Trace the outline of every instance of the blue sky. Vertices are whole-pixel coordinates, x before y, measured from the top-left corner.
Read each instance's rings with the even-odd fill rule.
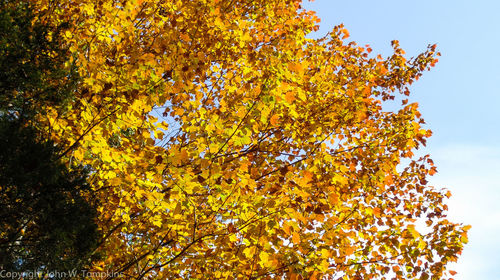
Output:
[[[426,72],[420,80],[412,86],[412,101],[420,103],[420,109],[433,135],[422,152],[431,154],[438,168],[438,173],[430,180],[430,184],[450,189],[453,195],[449,201],[449,219],[473,225],[469,235],[469,240],[459,261],[452,268],[458,272],[454,279],[461,280],[500,280],[500,144],[500,47],[500,1],[489,0],[461,1],[442,0],[438,1],[354,0],[350,1],[316,0],[302,5],[307,9],[316,11],[321,20],[318,36],[330,31],[334,26],[343,23],[350,33],[350,39],[361,45],[370,44],[375,54],[390,55],[390,41],[396,39],[409,56],[414,56],[425,50],[428,44],[436,43],[442,55],[438,64],[430,72]]]

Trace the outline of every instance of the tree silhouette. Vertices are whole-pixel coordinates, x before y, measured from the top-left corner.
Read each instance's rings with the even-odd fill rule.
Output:
[[[37,127],[36,116],[43,113],[43,106],[63,107],[72,96],[72,92],[77,80],[76,72],[64,66],[67,53],[61,44],[59,32],[65,29],[64,24],[54,28],[41,22],[33,12],[28,2],[18,1],[2,1],[0,5],[0,268],[10,271],[58,271],[77,269],[85,267],[90,263],[99,238],[97,227],[95,222],[96,212],[89,186],[86,181],[88,171],[80,166],[69,166],[60,160],[60,148],[44,136]]]

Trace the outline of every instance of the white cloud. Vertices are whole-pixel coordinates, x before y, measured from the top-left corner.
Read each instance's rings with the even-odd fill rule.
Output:
[[[500,262],[500,147],[460,145],[453,145],[427,151],[434,160],[438,168],[438,172],[429,182],[437,187],[444,187],[450,190],[453,194],[448,203],[450,220],[472,225],[472,229],[469,232],[469,242],[466,246],[462,255],[453,267],[459,274],[455,275],[457,280],[493,280],[500,279],[500,272],[499,268]]]

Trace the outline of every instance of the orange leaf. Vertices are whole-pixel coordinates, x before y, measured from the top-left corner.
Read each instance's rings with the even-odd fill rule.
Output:
[[[279,121],[277,120],[279,120],[279,116],[276,114],[275,114],[270,118],[270,122],[272,126],[278,126]]]
[[[300,235],[296,232],[295,231],[292,235],[292,242],[297,245],[300,244],[301,238],[300,240]]]
[[[304,71],[303,66],[299,63],[289,63],[288,67],[289,69],[290,70],[294,72],[302,73]]]
[[[295,99],[295,95],[294,92],[290,91],[288,91],[285,95],[285,99],[288,103],[292,103]]]

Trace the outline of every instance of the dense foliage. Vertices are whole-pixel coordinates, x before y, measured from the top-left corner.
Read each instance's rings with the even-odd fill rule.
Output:
[[[98,223],[104,237],[98,251],[104,258],[93,266],[94,270],[121,273],[122,279],[219,279],[223,278],[362,279],[387,277],[422,279],[447,277],[447,263],[456,259],[466,241],[467,227],[446,220],[446,192],[428,185],[425,178],[436,171],[430,157],[415,158],[414,151],[423,145],[431,133],[423,127],[417,104],[408,102],[408,86],[436,62],[435,46],[409,60],[394,40],[394,55],[387,58],[372,55],[370,48],[347,42],[348,32],[340,25],[322,39],[309,39],[305,36],[315,30],[319,21],[313,13],[301,9],[299,0],[232,1],[206,0],[175,1],[153,0],[52,1],[38,0],[36,4],[41,20],[52,24],[71,23],[63,37],[71,55],[67,67],[74,64],[83,80],[77,87],[74,99],[61,109],[47,104],[36,120],[63,151],[60,156],[67,161],[91,167],[91,185],[98,198]],[[394,111],[384,111],[382,104],[402,95],[402,105]],[[427,225],[424,230],[415,226],[418,220]]]
[[[65,68],[64,63],[67,53],[61,46],[59,30],[38,21],[27,3],[2,1],[0,7],[0,183],[0,268],[4,271],[37,271],[41,273],[58,270],[63,271],[87,267],[100,239],[95,222],[96,210],[89,195],[91,191],[86,181],[87,171],[75,164],[70,171],[66,164],[59,159],[61,151],[46,135],[35,120],[36,116],[42,114],[44,107],[58,108],[70,101],[77,80],[74,71]]]

